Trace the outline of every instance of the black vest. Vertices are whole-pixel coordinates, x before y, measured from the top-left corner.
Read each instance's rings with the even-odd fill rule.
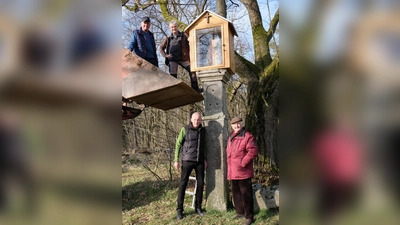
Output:
[[[187,125],[183,128],[185,128],[185,141],[182,148],[182,160],[185,161],[200,162],[204,161],[204,155],[205,133],[205,129],[201,124],[198,128],[194,128],[190,125]]]
[[[168,48],[169,53],[170,55],[171,53],[172,57],[170,60],[170,61],[177,62],[182,60],[182,34],[179,32],[176,36],[172,35],[171,36],[169,39],[170,40],[169,45],[169,50]]]

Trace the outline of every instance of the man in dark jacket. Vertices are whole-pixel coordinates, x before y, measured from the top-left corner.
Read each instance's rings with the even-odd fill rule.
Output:
[[[232,192],[236,213],[236,218],[245,218],[244,224],[248,225],[253,222],[254,218],[252,183],[251,179],[254,175],[253,160],[258,154],[258,149],[255,142],[254,137],[252,134],[245,130],[242,124],[242,118],[238,117],[234,117],[231,121],[231,125],[233,130],[228,139],[227,148],[227,158],[228,180],[231,180],[232,188]]]
[[[189,177],[193,169],[195,169],[197,186],[195,197],[195,212],[201,216],[205,215],[204,214],[201,207],[203,197],[204,177],[204,172],[207,165],[205,143],[205,129],[201,126],[202,119],[200,113],[196,112],[191,115],[191,123],[182,128],[176,142],[175,156],[174,161],[174,166],[178,171],[179,165],[179,152],[181,151],[182,164],[181,167],[181,179],[178,193],[177,208],[177,220],[181,220],[183,217],[183,207],[185,191],[189,180]]]
[[[182,66],[189,74],[191,83],[191,87],[198,92],[202,92],[202,90],[198,88],[198,83],[196,74],[190,71],[190,64],[189,45],[188,36],[185,32],[181,32],[178,30],[177,21],[171,21],[169,25],[171,30],[172,34],[165,39],[159,47],[160,52],[163,57],[166,58],[166,65],[169,66],[169,73],[177,79],[177,73],[178,65]]]
[[[151,26],[149,17],[144,17],[142,20],[140,29],[133,31],[133,32],[128,49],[133,52],[140,57],[158,67],[158,58],[156,52],[156,48],[155,41],[153,33],[149,31],[150,26]]]

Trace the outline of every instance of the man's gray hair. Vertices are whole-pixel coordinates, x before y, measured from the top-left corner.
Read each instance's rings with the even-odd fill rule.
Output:
[[[178,24],[176,20],[172,20],[169,24],[171,25],[175,25],[178,26]]]

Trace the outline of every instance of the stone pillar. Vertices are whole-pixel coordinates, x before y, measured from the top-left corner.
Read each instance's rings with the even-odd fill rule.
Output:
[[[201,71],[197,73],[199,80],[203,83],[204,95],[205,115],[203,118],[207,133],[206,137],[207,157],[208,167],[206,170],[206,197],[207,201],[206,206],[207,210],[216,210],[223,211],[227,210],[229,198],[227,176],[226,147],[228,136],[228,123],[226,101],[226,83],[230,78],[230,74],[224,69],[219,69],[217,70],[213,70]]]

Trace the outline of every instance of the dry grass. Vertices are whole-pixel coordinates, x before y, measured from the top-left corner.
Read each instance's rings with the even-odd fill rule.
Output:
[[[168,170],[165,169],[165,165],[160,165],[160,163],[154,162],[155,157],[153,155],[136,153],[123,160],[126,173],[122,173],[122,220],[124,225],[137,224],[243,224],[242,220],[234,220],[235,210],[231,209],[226,212],[212,211],[206,211],[205,216],[201,217],[194,213],[194,210],[190,208],[192,200],[192,196],[186,196],[185,201],[185,210],[183,220],[179,221],[175,220],[176,214],[176,203],[179,180],[178,181],[179,174],[174,170],[171,182],[169,178]],[[256,222],[253,224],[267,224],[265,225],[279,224],[279,210],[263,210],[255,214]],[[144,162],[148,165],[151,170],[164,180],[160,181],[149,171],[142,166]],[[205,204],[205,199],[203,203],[203,207]]]

